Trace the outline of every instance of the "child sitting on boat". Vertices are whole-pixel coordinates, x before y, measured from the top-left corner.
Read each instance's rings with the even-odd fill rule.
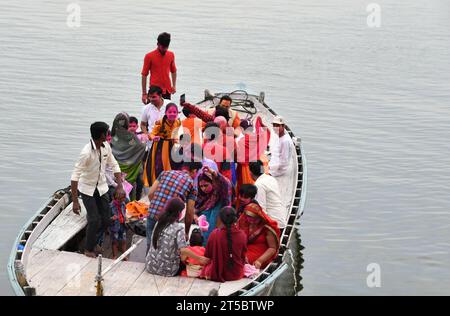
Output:
[[[199,277],[201,271],[204,266],[197,260],[182,254],[181,259],[185,264],[186,268],[181,272],[181,276],[194,277]],[[200,228],[195,228],[192,232],[189,241],[189,245],[191,245],[187,248],[199,256],[204,256],[205,252],[205,247],[203,247],[203,237]]]
[[[126,197],[125,193],[119,193],[115,192],[113,200],[111,203],[111,213],[112,213],[110,229],[110,233],[112,244],[112,259],[116,259],[118,255],[119,250],[123,253],[126,249],[126,228],[125,224],[126,216],[126,205],[128,201]]]

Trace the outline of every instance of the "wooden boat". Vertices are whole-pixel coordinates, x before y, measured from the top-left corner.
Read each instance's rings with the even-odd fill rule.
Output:
[[[99,260],[87,257],[76,251],[84,232],[86,224],[85,211],[82,206],[82,216],[75,216],[72,211],[71,195],[68,188],[56,191],[21,230],[13,247],[8,266],[9,277],[14,291],[17,295],[92,295],[101,294],[110,296],[137,295],[166,295],[197,296],[214,294],[224,296],[228,295],[237,296],[270,295],[274,283],[288,268],[288,261],[292,259],[288,245],[295,234],[295,226],[303,211],[305,203],[307,170],[305,157],[300,139],[294,136],[290,128],[286,127],[287,131],[291,137],[294,155],[290,158],[289,172],[278,179],[288,218],[287,225],[282,231],[281,244],[278,257],[254,278],[246,278],[236,281],[221,283],[185,277],[163,277],[150,274],[144,270],[143,255],[139,255],[139,250],[145,242],[133,245],[134,251],[130,253],[129,261],[118,261],[113,264],[113,260],[102,258],[102,267],[109,266],[99,279]],[[244,91],[226,93],[232,97],[234,109],[241,112],[240,116],[258,114],[266,125],[271,127],[271,121],[276,114],[264,101],[264,93],[258,95],[249,95]],[[222,93],[211,95],[206,89],[205,100],[197,104],[205,109],[216,105]],[[101,281],[101,287],[96,285],[96,281]]]

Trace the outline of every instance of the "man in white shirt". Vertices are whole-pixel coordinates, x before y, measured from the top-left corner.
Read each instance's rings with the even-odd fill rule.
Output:
[[[160,120],[164,117],[165,113],[166,105],[171,101],[163,99],[162,94],[162,89],[157,86],[150,86],[148,96],[149,103],[144,107],[142,111],[140,127],[142,132],[148,136],[152,131],[156,121]],[[148,140],[147,143],[147,148],[150,149],[152,141]]]
[[[284,228],[286,225],[286,219],[287,211],[282,202],[278,183],[276,179],[270,175],[264,173],[263,163],[259,160],[258,161],[249,163],[249,167],[252,178],[255,180],[254,184],[257,188],[257,194],[255,198],[264,211],[273,219],[276,220],[280,229]]]
[[[78,199],[78,192],[80,193],[82,200],[87,212],[87,221],[86,238],[85,255],[89,257],[97,257],[94,251],[96,246],[99,232],[107,229],[110,222],[110,214],[108,190],[108,186],[105,173],[107,165],[112,166],[117,185],[116,192],[119,194],[125,194],[122,185],[121,169],[113,155],[111,148],[106,141],[106,136],[110,127],[106,123],[102,122],[96,122],[91,125],[90,130],[92,139],[82,150],[71,177],[71,189],[73,205],[73,213],[80,215],[80,205]]]
[[[271,149],[271,156],[270,160],[269,165],[270,174],[275,177],[279,177],[285,174],[289,166],[289,159],[292,154],[292,140],[289,135],[285,130],[285,124],[283,118],[280,116],[276,116],[272,123],[276,136],[274,137],[274,141],[273,145]]]

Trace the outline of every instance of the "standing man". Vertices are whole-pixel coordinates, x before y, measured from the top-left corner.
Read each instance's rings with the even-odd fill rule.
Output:
[[[176,85],[177,71],[174,53],[168,50],[170,43],[171,37],[169,33],[164,32],[164,33],[159,34],[157,41],[157,49],[145,55],[143,67],[141,72],[142,78],[141,82],[142,86],[142,101],[144,104],[148,104],[147,93],[147,77],[150,72],[150,81],[149,86],[155,85],[161,87],[163,94],[163,98],[170,100],[172,94],[176,93]],[[172,80],[170,80],[169,74],[171,74]]]
[[[269,168],[271,176],[278,177],[283,176],[287,172],[289,165],[289,160],[292,154],[292,141],[288,133],[286,133],[284,119],[280,116],[276,116],[273,121],[272,124],[276,135],[274,145],[271,149],[271,158],[269,164]]]
[[[160,87],[151,85],[149,89],[148,94],[148,104],[143,107],[141,118],[141,122],[140,126],[143,133],[147,135],[151,133],[156,121],[160,120],[164,117],[166,105],[170,102],[165,100],[162,95],[162,90]]]
[[[120,194],[125,194],[122,185],[122,179],[120,167],[112,154],[111,146],[106,142],[109,126],[103,122],[96,122],[91,125],[90,130],[92,139],[82,150],[71,177],[71,189],[73,205],[73,212],[78,215],[80,214],[80,205],[78,199],[78,192],[80,192],[83,203],[87,211],[87,221],[86,238],[85,255],[89,257],[97,257],[94,251],[96,246],[99,232],[105,231],[109,227],[110,215],[108,188],[105,172],[107,165],[112,167],[117,185],[116,191]]]

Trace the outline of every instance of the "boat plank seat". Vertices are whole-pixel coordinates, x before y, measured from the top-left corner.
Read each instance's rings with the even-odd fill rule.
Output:
[[[80,198],[81,215],[78,215],[72,212],[72,203],[67,206],[43,232],[35,242],[32,247],[51,250],[57,250],[62,247],[87,225],[86,215],[86,210]]]
[[[146,273],[144,270],[144,263],[134,262],[122,261],[109,272],[104,276],[104,296],[124,296],[133,285],[142,273]],[[104,270],[106,267],[104,265]]]
[[[191,287],[187,294],[187,296],[208,296],[212,289],[213,290],[218,291],[220,286],[220,283],[216,282],[214,282],[202,279],[194,279],[194,282],[193,282]]]
[[[28,263],[26,273],[27,278],[32,278],[47,266],[47,263],[52,261],[60,253],[57,251],[47,251],[37,248],[32,248],[30,255],[28,259]]]
[[[136,280],[133,285],[129,288],[125,295],[126,296],[158,296],[160,295],[156,283],[155,279],[153,275],[144,271]]]
[[[56,251],[59,253],[50,261],[44,262],[41,263],[45,264],[45,268],[38,272],[32,277],[28,279],[29,284],[36,289],[36,294],[39,295],[52,296],[57,294],[61,289],[65,287],[68,282],[78,274],[83,267],[93,259],[77,253]],[[45,250],[45,253],[41,254],[44,256],[53,250]]]
[[[88,264],[81,269],[78,274],[67,283],[56,295],[59,296],[96,296],[95,277],[97,273],[98,269],[98,260],[91,258]],[[102,266],[108,266],[112,264],[113,260],[102,258]],[[79,254],[79,256],[85,256],[80,254]],[[38,292],[37,295],[41,295]]]

